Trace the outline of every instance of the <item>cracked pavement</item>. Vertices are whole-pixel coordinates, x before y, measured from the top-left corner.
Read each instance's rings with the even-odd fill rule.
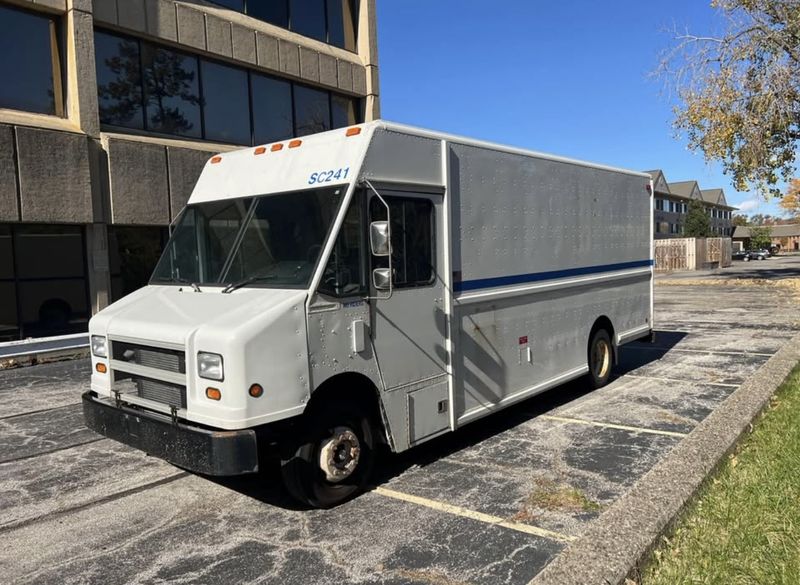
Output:
[[[625,345],[611,385],[592,393],[580,379],[559,387],[401,455],[388,456],[376,470],[375,489],[333,511],[298,511],[281,489],[274,466],[256,476],[219,480],[196,476],[92,433],[82,425],[80,395],[89,382],[89,360],[54,363],[0,372],[0,575],[10,583],[179,583],[382,584],[527,583],[633,485],[800,330],[800,306],[788,291],[725,284],[744,269],[736,264],[719,278],[719,286],[656,286],[656,342]],[[746,266],[748,279],[761,268],[769,276],[800,272],[799,257],[780,257]]]

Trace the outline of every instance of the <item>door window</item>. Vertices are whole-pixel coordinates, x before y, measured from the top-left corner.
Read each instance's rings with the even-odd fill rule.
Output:
[[[337,297],[346,297],[366,294],[367,290],[366,267],[366,246],[365,227],[363,219],[364,211],[363,193],[357,193],[350,205],[339,233],[333,250],[323,275],[319,288],[320,292]]]
[[[433,203],[427,199],[392,197],[384,197],[390,209],[391,221],[391,234],[393,287],[397,289],[431,285],[435,279],[433,226],[434,218]],[[383,204],[377,197],[372,197],[370,204],[370,221],[386,221],[386,209]],[[373,268],[388,267],[388,257],[373,257]]]

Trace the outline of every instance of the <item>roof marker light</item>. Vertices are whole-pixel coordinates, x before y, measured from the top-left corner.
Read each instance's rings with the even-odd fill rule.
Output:
[[[361,133],[361,128],[359,127],[350,127],[352,128],[348,128],[346,132],[346,136],[352,136],[357,135]]]
[[[260,155],[265,153],[266,151],[266,147],[262,146],[258,147],[254,150],[254,155]]]
[[[273,144],[270,149],[273,152],[279,151],[283,149],[283,144],[281,143],[276,143],[278,144]]]
[[[215,156],[210,159],[211,164],[216,164],[220,162],[221,162],[222,158],[221,156]]]
[[[299,147],[302,143],[302,141],[300,140],[293,140],[289,142],[288,147],[290,148],[294,148]]]

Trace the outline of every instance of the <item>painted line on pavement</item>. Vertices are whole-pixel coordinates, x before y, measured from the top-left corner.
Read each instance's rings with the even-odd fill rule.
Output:
[[[700,353],[716,355],[750,356],[772,357],[775,354],[768,353],[743,351],[739,352],[735,351],[726,351],[708,350],[685,348],[679,348],[675,347],[669,348],[661,346],[637,346],[627,345],[623,349],[657,351],[670,352],[674,351],[683,352]]]
[[[611,423],[606,423],[575,418],[550,415],[541,415],[537,418],[553,421],[576,424],[636,432],[682,438],[686,436],[688,433],[675,432],[641,427],[622,425]]]
[[[638,375],[634,374],[626,373],[625,374],[616,379],[628,378],[643,379],[651,379],[675,383],[692,384],[700,384],[724,387],[733,388],[737,388],[742,384],[734,384],[714,382],[702,380],[687,380],[675,379],[666,377]]]
[[[426,507],[431,509],[493,525],[502,527],[528,534],[564,542],[576,541],[576,537],[555,532],[534,526],[511,521],[502,518],[456,506],[382,487],[377,487],[372,490],[376,494]]]

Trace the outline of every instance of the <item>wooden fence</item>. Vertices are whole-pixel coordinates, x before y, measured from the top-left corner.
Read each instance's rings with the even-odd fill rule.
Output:
[[[732,249],[730,238],[669,238],[654,240],[655,271],[660,272],[687,271],[730,266]]]

